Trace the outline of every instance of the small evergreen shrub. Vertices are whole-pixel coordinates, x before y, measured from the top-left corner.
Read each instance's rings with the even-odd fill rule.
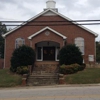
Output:
[[[63,64],[64,65],[60,66],[59,72],[62,74],[71,74],[75,73],[79,71],[80,65],[78,64],[65,65]]]
[[[19,66],[21,67],[17,67],[17,71],[15,71],[19,74],[28,74],[29,72],[29,70],[27,66]]]
[[[65,46],[62,48],[61,49],[59,52],[59,61],[60,65],[64,65],[62,64],[68,65],[78,63],[76,64],[82,65],[83,61],[83,58],[81,53],[78,47],[77,48],[74,44],[70,44],[66,46]]]
[[[23,45],[23,46],[20,47],[14,50],[14,51],[11,58],[11,68],[10,69],[12,72],[16,72],[17,71],[17,67],[22,66],[24,66],[33,65],[35,61],[35,52],[31,47]]]
[[[66,70],[64,69],[66,69],[66,65],[62,64],[64,65],[60,66],[59,71],[59,73],[64,74],[66,74]]]
[[[82,66],[78,64],[72,64],[72,69],[73,67],[74,72],[78,72],[80,67]]]
[[[86,64],[82,64],[79,68],[78,70],[81,71],[85,69],[86,68]]]

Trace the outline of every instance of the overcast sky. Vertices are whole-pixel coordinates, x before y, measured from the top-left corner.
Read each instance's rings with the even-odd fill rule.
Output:
[[[16,20],[25,21],[33,17],[39,13],[43,11],[44,8],[46,8],[46,1],[48,0],[0,0],[0,21],[3,20]],[[100,0],[55,0],[56,2],[56,8],[58,8],[59,13],[60,13],[68,17],[73,20],[100,20]],[[89,26],[84,26],[90,29],[98,34],[100,34],[100,25],[93,25]],[[100,40],[100,36],[95,40]]]

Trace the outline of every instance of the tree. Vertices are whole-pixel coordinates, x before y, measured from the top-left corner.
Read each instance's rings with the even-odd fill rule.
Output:
[[[83,59],[82,54],[79,49],[79,48],[74,45],[74,44],[70,44],[66,46],[65,46],[62,48],[61,49],[59,52],[59,61],[60,65],[64,65],[62,64],[68,65],[78,63],[76,64],[82,65],[83,63]]]
[[[35,53],[33,49],[31,47],[23,45],[23,46],[18,47],[20,48],[15,49],[12,55],[11,60],[11,70],[14,71],[16,71],[17,67],[24,66],[33,65],[35,61]],[[12,70],[12,69],[13,69],[14,70]]]
[[[1,36],[7,32],[7,29],[5,24],[2,24],[0,21],[0,58],[4,58],[4,38]]]
[[[96,44],[96,60],[99,64],[100,62],[100,42],[97,41]]]
[[[0,34],[2,35],[6,33],[7,31],[6,25],[1,23],[0,21]]]

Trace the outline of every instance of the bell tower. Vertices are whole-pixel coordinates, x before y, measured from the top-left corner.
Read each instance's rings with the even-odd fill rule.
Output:
[[[46,3],[46,9],[43,10],[51,9],[58,12],[58,9],[56,7],[55,9],[56,3],[54,0],[48,0]]]
[[[49,8],[55,8],[56,2],[53,0],[48,0],[46,3],[46,7]]]

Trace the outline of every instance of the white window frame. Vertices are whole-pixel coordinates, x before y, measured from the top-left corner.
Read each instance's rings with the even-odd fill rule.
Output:
[[[79,47],[80,51],[81,51],[82,55],[85,55],[85,46],[84,45],[85,43],[84,43],[84,38],[80,37],[75,38],[75,44],[76,46]],[[79,43],[78,45],[77,43]],[[82,47],[82,50],[81,50]],[[78,41],[78,42],[77,42]],[[80,42],[80,43],[79,42]],[[80,45],[80,46],[79,45]]]
[[[18,43],[16,43],[20,40],[22,40],[22,42],[21,46],[24,45],[25,45],[25,39],[23,38],[17,38],[15,41],[15,48],[19,48],[20,46],[17,47]]]
[[[55,54],[55,61],[59,61],[59,59],[57,59],[58,53],[60,49],[60,46],[58,50],[58,47],[56,47]]]
[[[37,46],[36,50],[36,61],[43,61],[43,47],[41,47],[41,59],[39,59],[37,58],[38,56],[37,48],[38,48]]]

